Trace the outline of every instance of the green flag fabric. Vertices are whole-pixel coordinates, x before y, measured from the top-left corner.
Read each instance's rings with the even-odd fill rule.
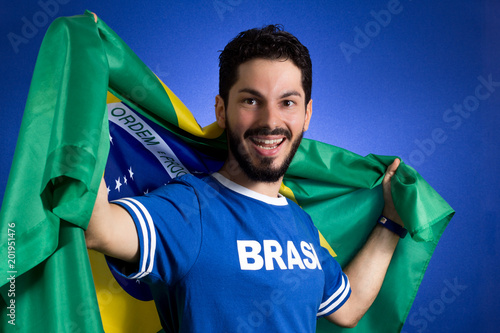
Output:
[[[49,28],[42,44],[36,65],[10,175],[0,214],[1,274],[2,332],[101,332],[103,327],[84,238],[84,230],[87,226],[106,164],[110,142],[106,105],[107,91],[131,105],[142,115],[175,135],[188,145],[222,160],[226,153],[225,134],[214,125],[201,129],[190,114],[175,97],[119,37],[101,20],[89,11],[83,15],[57,19]],[[347,264],[364,243],[383,207],[381,183],[385,170],[395,157],[372,155],[363,157],[340,148],[315,141],[304,139],[284,179],[283,193],[292,198],[312,216],[314,222],[336,254],[341,265]],[[372,307],[352,332],[397,332],[401,330],[435,247],[454,211],[411,167],[402,163],[392,181],[392,194],[395,205],[411,235],[399,242],[381,291]],[[320,319],[317,332],[342,332],[342,329]]]

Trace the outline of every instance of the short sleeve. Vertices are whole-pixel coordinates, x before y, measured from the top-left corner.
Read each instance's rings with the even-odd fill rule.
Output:
[[[338,262],[329,254],[328,250],[321,248],[321,254],[319,253],[321,263],[325,276],[325,284],[323,298],[316,317],[321,317],[326,316],[338,310],[347,300],[350,296],[351,290],[347,275],[343,272]]]
[[[121,206],[126,209],[133,219],[138,233],[140,248],[140,263],[134,267],[134,272],[128,271],[124,273],[124,263],[116,260],[107,260],[110,267],[121,276],[131,279],[139,279],[152,282],[160,280],[169,285],[176,283],[188,272],[196,260],[200,249],[201,239],[200,205],[194,189],[188,183],[176,182],[164,186],[144,196],[120,199],[112,202]]]

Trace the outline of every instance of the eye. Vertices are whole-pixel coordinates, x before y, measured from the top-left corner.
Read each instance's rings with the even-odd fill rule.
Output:
[[[283,100],[283,105],[286,107],[291,107],[295,105],[295,102],[291,100],[285,100],[284,102]]]
[[[257,100],[253,98],[245,98],[243,101],[244,104],[251,105],[255,105],[257,104]]]

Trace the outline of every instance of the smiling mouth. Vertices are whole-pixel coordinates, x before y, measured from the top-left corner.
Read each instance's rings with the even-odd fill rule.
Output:
[[[285,140],[285,138],[275,139],[267,139],[255,138],[251,138],[251,141],[257,146],[262,149],[266,150],[270,150],[275,149],[282,144]]]

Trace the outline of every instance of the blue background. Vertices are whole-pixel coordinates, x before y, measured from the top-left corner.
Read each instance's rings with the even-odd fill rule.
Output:
[[[41,0],[3,3],[0,36],[1,63],[0,108],[1,139],[0,192],[3,196],[37,53],[48,25],[55,17],[82,14],[86,8],[97,13],[184,102],[203,127],[215,120],[213,107],[218,85],[218,53],[232,37],[242,30],[271,23],[281,23],[309,48],[313,62],[313,117],[307,137],[339,146],[363,155],[370,153],[397,155],[414,167],[450,204],[457,212],[438,244],[403,331],[408,332],[495,332],[500,325],[500,294],[497,281],[500,275],[499,176],[500,84],[479,91],[489,95],[481,100],[474,98],[480,77],[500,83],[500,53],[500,2],[493,0],[459,0],[433,1],[429,0],[303,1],[268,0],[264,1],[233,0],[181,1],[89,1]],[[8,38],[14,34],[24,38],[26,43],[15,45]],[[473,111],[459,114],[447,109],[470,107]],[[391,6],[395,8],[390,16],[379,14]],[[341,47],[352,49],[357,46],[356,52],[348,54]],[[32,23],[35,29],[28,32],[25,26]],[[451,293],[450,285],[460,285]],[[376,16],[385,21],[377,24]]]

